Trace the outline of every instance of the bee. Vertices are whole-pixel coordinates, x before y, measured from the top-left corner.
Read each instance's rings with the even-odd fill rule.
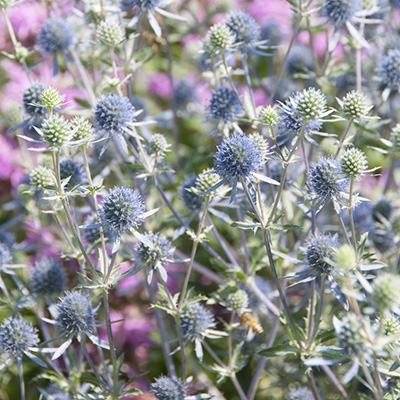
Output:
[[[259,335],[261,335],[265,332],[262,326],[250,313],[245,312],[240,315],[240,320],[242,324],[249,328],[255,333]]]

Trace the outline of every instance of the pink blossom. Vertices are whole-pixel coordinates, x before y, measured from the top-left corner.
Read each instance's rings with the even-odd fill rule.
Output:
[[[0,166],[1,164],[0,173],[0,187],[4,188],[4,185],[8,185],[10,183],[12,188],[16,188],[23,180],[25,175],[22,168],[20,164],[19,164],[22,158],[20,150],[14,147],[12,139],[7,138],[3,135],[0,135]]]
[[[168,77],[167,74],[163,73],[156,73],[150,77],[148,85],[148,88],[150,92],[163,99],[167,99],[171,98],[172,92],[172,90],[170,82]]]

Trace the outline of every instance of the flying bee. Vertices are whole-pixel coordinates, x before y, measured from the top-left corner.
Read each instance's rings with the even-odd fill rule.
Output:
[[[262,326],[250,313],[246,312],[245,312],[240,315],[240,320],[242,323],[244,325],[255,333],[259,335],[263,335],[264,330]]]

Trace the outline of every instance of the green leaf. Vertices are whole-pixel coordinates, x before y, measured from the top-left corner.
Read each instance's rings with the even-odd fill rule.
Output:
[[[285,356],[290,354],[295,355],[299,353],[299,349],[291,345],[287,344],[282,344],[274,346],[263,350],[258,353],[261,355],[267,357]]]
[[[323,343],[333,339],[336,337],[336,333],[334,329],[332,329],[327,331],[321,332],[316,336],[316,341],[319,343]]]

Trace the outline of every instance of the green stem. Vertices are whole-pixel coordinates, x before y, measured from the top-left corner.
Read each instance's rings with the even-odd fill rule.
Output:
[[[354,222],[353,211],[353,206],[352,202],[353,196],[354,183],[354,179],[352,176],[350,183],[349,203],[349,214],[351,231],[352,239],[352,244],[355,252],[357,255],[357,244],[356,239]]]
[[[203,212],[198,228],[196,236],[193,243],[191,255],[189,264],[185,279],[180,297],[178,309],[180,311],[182,310],[186,296],[188,286],[192,270],[195,257],[199,242],[200,242],[200,238],[207,215],[210,198],[208,195],[205,199],[205,203],[204,205]]]
[[[351,126],[353,122],[353,118],[352,117],[349,121],[345,131],[342,137],[336,153],[334,158],[337,159],[338,156],[344,144],[345,140],[347,136]]]
[[[20,384],[21,400],[25,400],[25,387],[23,369],[23,365],[21,357],[20,359],[19,357],[17,361],[18,367]]]
[[[109,342],[111,359],[113,368],[113,389],[112,400],[118,400],[119,398],[118,391],[119,393],[118,380],[118,370],[116,354],[113,335],[111,326],[109,302],[108,292],[105,288],[103,291],[103,302],[105,318],[106,325],[108,338]]]

